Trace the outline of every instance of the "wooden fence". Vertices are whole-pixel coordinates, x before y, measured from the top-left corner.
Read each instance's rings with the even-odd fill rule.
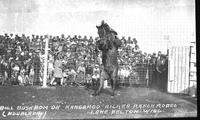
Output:
[[[171,47],[169,50],[168,70],[168,92],[171,93],[179,93],[188,94],[189,92],[190,81],[189,76],[189,68],[190,50],[190,46],[174,46],[176,47]]]

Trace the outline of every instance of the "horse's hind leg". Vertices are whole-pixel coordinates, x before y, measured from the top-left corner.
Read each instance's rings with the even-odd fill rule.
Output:
[[[116,95],[115,94],[116,84],[117,79],[117,75],[118,69],[115,69],[111,77],[111,81],[112,85],[111,83],[112,89],[111,97],[112,96]]]
[[[110,79],[110,83],[112,89],[113,87],[113,79]]]
[[[115,94],[115,78],[113,76],[110,81],[111,81],[111,87],[112,91],[111,92],[111,96],[114,96]]]

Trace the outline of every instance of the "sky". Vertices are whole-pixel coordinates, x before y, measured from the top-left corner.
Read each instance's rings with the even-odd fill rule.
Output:
[[[159,51],[159,50],[165,53],[168,46],[172,45],[183,45],[187,44],[191,41],[195,41],[195,1],[193,0],[0,0],[0,34],[9,33],[14,33],[20,34],[24,33],[27,35],[36,34],[43,35],[47,34],[52,35],[62,35],[60,34],[75,36],[73,35],[90,36],[97,37],[97,30],[95,26],[100,24],[102,20],[106,21],[118,34],[119,39],[123,36],[128,39],[129,35],[132,38],[136,38],[139,46],[142,51],[150,53]]]

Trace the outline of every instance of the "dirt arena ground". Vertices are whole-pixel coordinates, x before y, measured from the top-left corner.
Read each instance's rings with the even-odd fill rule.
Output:
[[[153,89],[142,87],[122,87],[116,90],[116,95],[113,97],[111,97],[108,88],[103,90],[99,96],[91,96],[93,90],[82,87],[76,87],[64,86],[66,87],[56,86],[44,88],[38,86],[0,86],[0,119],[25,119],[29,118],[40,119],[84,119],[107,118],[153,118],[186,117],[197,117],[197,98],[193,98],[186,96],[163,93]]]

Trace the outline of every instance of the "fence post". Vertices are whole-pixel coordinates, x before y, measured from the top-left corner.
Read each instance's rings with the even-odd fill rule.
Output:
[[[49,42],[48,35],[45,39],[45,52],[44,65],[44,71],[43,76],[44,74],[43,81],[43,87],[47,87],[47,69],[48,55],[48,46]]]
[[[149,86],[149,72],[148,68],[149,70],[148,64],[147,62],[147,68],[145,69],[147,69],[145,78],[147,82],[146,84],[148,88]]]

